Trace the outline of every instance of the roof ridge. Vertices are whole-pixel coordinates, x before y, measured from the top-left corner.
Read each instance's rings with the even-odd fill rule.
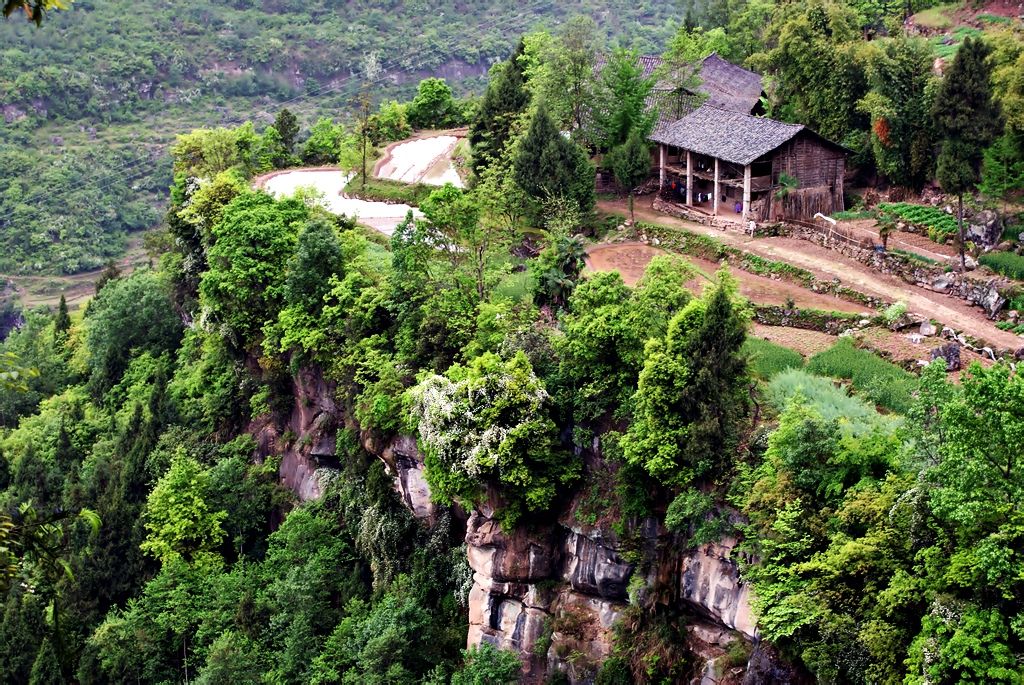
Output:
[[[785,126],[803,128],[808,128],[803,124],[786,122],[765,116],[760,116],[725,108],[705,102],[682,118],[689,116],[704,107],[727,113],[733,115],[764,121],[768,121]]]

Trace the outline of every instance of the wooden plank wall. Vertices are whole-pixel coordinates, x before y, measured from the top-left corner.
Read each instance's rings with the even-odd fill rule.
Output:
[[[845,173],[845,155],[807,134],[801,134],[777,150],[772,160],[772,181],[777,184],[783,172],[798,179],[800,191],[814,191],[803,193],[805,202],[773,202],[770,211],[772,220],[787,218],[808,220],[818,211],[828,214],[844,210],[843,181]],[[795,211],[800,215],[789,214]],[[807,202],[813,196],[815,200]],[[781,216],[776,213],[786,212]]]

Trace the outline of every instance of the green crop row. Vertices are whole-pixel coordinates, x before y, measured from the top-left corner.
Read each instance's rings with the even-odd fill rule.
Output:
[[[957,230],[957,222],[954,217],[935,207],[900,202],[898,203],[880,203],[878,206],[880,210],[891,213],[905,221],[928,231],[930,237],[934,234],[938,234],[944,237],[955,234]]]
[[[1011,252],[994,252],[981,255],[979,259],[980,263],[1005,276],[1018,280],[1024,280],[1024,257]]]

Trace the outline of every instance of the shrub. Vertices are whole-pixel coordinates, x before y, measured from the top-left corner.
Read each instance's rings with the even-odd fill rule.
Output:
[[[807,370],[812,373],[851,381],[856,389],[865,394],[877,404],[896,412],[905,413],[911,406],[913,393],[917,386],[916,377],[896,365],[881,358],[870,351],[856,348],[850,338],[842,338],[829,349],[816,355],[809,360]]]
[[[979,259],[980,263],[1005,276],[1018,280],[1024,280],[1024,257],[1010,252],[994,252],[981,255]]]
[[[767,340],[754,337],[748,337],[740,350],[747,358],[749,367],[756,376],[764,380],[769,380],[781,371],[791,368],[801,368],[804,364],[804,359],[798,352]]]
[[[902,302],[895,302],[884,310],[882,313],[882,317],[887,324],[892,325],[901,319],[907,313],[907,305]]]
[[[880,417],[876,410],[860,398],[851,396],[842,388],[835,385],[831,380],[814,375],[803,369],[787,369],[774,377],[768,386],[766,394],[768,401],[776,410],[783,411],[790,399],[799,394],[826,421],[843,419],[850,423],[854,435],[867,432],[878,424]]]

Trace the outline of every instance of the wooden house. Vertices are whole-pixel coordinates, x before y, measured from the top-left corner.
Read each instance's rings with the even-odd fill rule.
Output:
[[[843,190],[846,150],[800,124],[790,124],[705,104],[673,122],[661,121],[649,139],[658,145],[656,155],[660,188],[672,200],[717,216],[722,215],[746,221],[810,220],[818,212],[827,215],[844,209]]]
[[[801,125],[785,123],[764,117],[762,76],[738,66],[713,53],[700,62],[700,85],[692,90],[675,84],[687,81],[662,74],[647,102],[658,110],[659,120],[649,140],[658,146],[652,153],[652,167],[657,170],[663,197],[707,214],[747,221],[811,220],[817,212],[827,215],[844,209],[843,190],[846,150]],[[659,56],[640,56],[638,63],[646,77],[657,74],[663,63]]]

